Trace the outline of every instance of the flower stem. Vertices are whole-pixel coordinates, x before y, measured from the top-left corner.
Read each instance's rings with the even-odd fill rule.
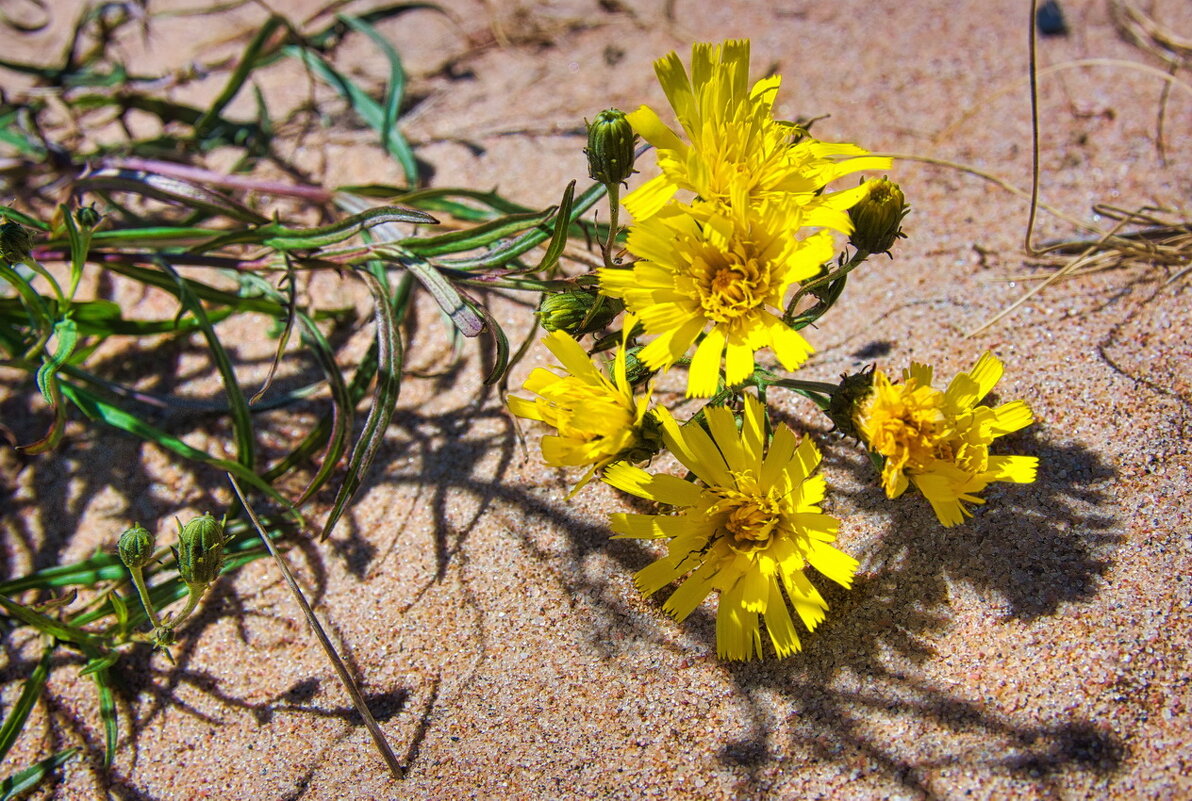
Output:
[[[129,571],[142,603],[146,611],[149,620],[155,629],[160,626],[160,621],[151,601],[146,584],[143,577],[143,572],[140,566],[129,567]]]
[[[176,629],[187,619],[197,606],[203,595],[206,588],[206,584],[188,584],[189,595],[187,603],[178,617],[171,621],[170,627]]]
[[[603,259],[606,267],[611,268],[615,266],[612,260],[612,252],[619,230],[619,201],[620,185],[616,183],[606,184],[610,216],[608,237],[602,248]]]
[[[834,271],[830,271],[800,287],[788,305],[783,320],[789,325],[793,325],[797,319],[803,323],[802,328],[818,319],[830,309],[840,294],[834,293],[804,313],[796,315],[795,310],[799,301],[807,294],[822,286],[833,283],[844,278],[871,255],[869,251],[857,249],[848,262]]]

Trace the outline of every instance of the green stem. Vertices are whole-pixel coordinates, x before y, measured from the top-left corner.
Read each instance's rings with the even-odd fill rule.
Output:
[[[160,625],[160,621],[151,601],[146,584],[143,577],[143,572],[140,566],[129,567],[129,571],[142,603],[148,616],[150,622],[156,630]]]
[[[615,266],[612,260],[612,253],[619,231],[619,199],[620,185],[616,183],[606,184],[609,203],[610,217],[608,236],[606,241],[602,246],[602,253],[605,266],[610,269]]]
[[[830,302],[818,304],[823,308],[814,307],[801,315],[796,315],[795,310],[799,301],[809,293],[820,287],[844,278],[871,255],[869,251],[858,249],[853,255],[848,262],[834,271],[830,271],[819,277],[803,285],[793,297],[788,306],[784,315],[783,320],[789,325],[793,324],[796,318],[810,317],[808,322],[812,322],[828,311],[835,302],[835,297]]]
[[[775,386],[798,391],[805,391],[823,394],[831,395],[839,388],[838,385],[824,382],[811,381],[796,379],[780,379],[769,383],[770,386]]]
[[[170,628],[177,629],[187,619],[197,606],[204,593],[207,584],[192,584],[188,583],[189,597],[186,605],[177,618],[170,621]]]

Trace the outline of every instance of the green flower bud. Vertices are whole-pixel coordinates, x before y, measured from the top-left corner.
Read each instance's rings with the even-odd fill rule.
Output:
[[[639,359],[639,354],[642,349],[639,345],[631,348],[626,352],[626,372],[628,382],[632,385],[636,385],[645,380],[656,372],[650,368],[643,362]]]
[[[131,527],[124,531],[120,537],[117,548],[120,559],[128,568],[133,569],[142,567],[151,561],[155,550],[155,536],[137,522]]]
[[[223,522],[217,520],[209,513],[193,519],[180,528],[176,553],[179,575],[187,585],[208,585],[219,575],[223,559],[223,549],[228,541],[225,535]]]
[[[7,221],[0,228],[0,257],[10,265],[24,262],[30,258],[33,244],[33,235],[19,223]]]
[[[661,423],[654,412],[650,411],[646,413],[637,432],[637,441],[634,446],[618,454],[618,459],[625,460],[631,463],[638,463],[648,461],[661,452],[664,446]]]
[[[836,429],[846,436],[860,439],[855,423],[856,414],[861,404],[868,398],[872,391],[874,365],[855,374],[841,374],[842,382],[831,395],[827,412],[828,417],[835,423]]]
[[[580,290],[549,294],[543,294],[536,313],[543,327],[550,332],[561,330],[575,337],[602,329],[618,315],[624,308],[623,302],[619,299],[604,296],[599,308],[588,321],[589,314],[601,296],[593,290]]]
[[[80,226],[90,229],[94,229],[102,219],[102,215],[94,208],[94,204],[80,208],[76,212],[76,220]]]
[[[606,109],[598,114],[593,122],[588,124],[588,146],[584,151],[588,159],[590,179],[606,185],[623,183],[634,173],[635,147],[635,134],[624,113],[616,109]]]
[[[906,237],[901,230],[901,222],[910,209],[899,186],[883,177],[865,182],[869,192],[864,198],[847,211],[855,227],[849,242],[856,248],[871,253],[888,253],[897,239]]]

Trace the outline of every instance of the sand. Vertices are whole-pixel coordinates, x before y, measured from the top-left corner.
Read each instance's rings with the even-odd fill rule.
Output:
[[[818,351],[799,375],[825,381],[874,361],[893,371],[921,359],[947,378],[991,348],[1008,366],[997,396],[1028,401],[1039,422],[1001,447],[1041,458],[1037,483],[996,486],[968,524],[945,531],[920,497],[886,500],[860,451],[834,437],[806,403],[778,393],[775,407],[823,444],[831,512],[844,520],[839,544],[863,562],[853,590],[828,590],[829,616],[797,656],[742,665],[717,661],[711,603],[678,625],[635,591],[631,578],[657,551],[608,537],[607,512],[630,508],[612,489],[596,485],[565,501],[573,475],[542,466],[532,431],[528,460],[494,396],[480,387],[484,365],[470,342],[461,369],[441,377],[407,377],[395,422],[359,500],[329,543],[305,542],[288,556],[350,659],[408,774],[392,781],[271,562],[257,561],[217,586],[176,649],[176,666],[140,647],[119,662],[120,749],[106,770],[93,690],[64,651],[43,700],[3,771],[72,744],[84,749],[35,799],[710,798],[1192,798],[1189,643],[1192,357],[1189,279],[1146,264],[1058,283],[979,335],[964,337],[1031,285],[1005,276],[1040,275],[1022,253],[1027,201],[974,175],[904,160],[890,171],[914,207],[893,260],[875,259],[854,275],[844,301],[808,335]],[[693,41],[751,36],[755,76],[772,66],[783,74],[780,115],[826,115],[814,133],[881,151],[955,160],[1030,186],[1026,4],[809,2],[695,4],[634,2],[452,3],[460,24],[423,10],[380,25],[402,53],[421,101],[402,125],[440,184],[492,187],[536,206],[557,202],[568,179],[584,179],[582,121],[607,106],[664,105],[650,62]],[[1093,203],[1187,209],[1192,192],[1192,95],[1176,88],[1166,113],[1167,164],[1154,145],[1161,81],[1152,73],[1107,62],[1046,72],[1040,84],[1042,200],[1090,223]],[[6,577],[110,548],[129,520],[159,521],[229,503],[222,476],[169,462],[159,451],[95,429],[74,428],[54,457],[3,458]],[[330,182],[398,181],[401,175],[329,93],[319,92],[333,128],[295,156]],[[1100,58],[1163,66],[1117,34],[1101,0],[1067,1],[1068,35],[1039,42],[1041,68]],[[127,42],[130,62],[150,70],[240,49],[219,39],[260,24],[263,12],[249,6],[207,23],[163,25],[160,39]],[[451,347],[430,305],[422,303],[410,361],[424,372],[445,366]],[[199,344],[180,350],[168,387],[197,396],[218,394]],[[8,710],[36,651],[24,632],[6,635],[3,706]],[[247,321],[233,335],[246,387],[262,376],[272,348]],[[310,87],[291,64],[262,79],[282,104],[302,101]],[[362,38],[344,47],[345,63],[379,82],[386,66]],[[1187,2],[1156,2],[1152,14],[1187,37],[1192,29]],[[526,307],[501,300],[493,308],[515,337],[528,330]],[[1037,238],[1072,235],[1072,227],[1042,213]],[[58,25],[20,45],[40,53],[68,26]],[[176,90],[181,100],[209,96],[216,79]],[[548,355],[538,347],[515,372],[514,385]],[[18,407],[10,387],[0,386],[6,419]],[[280,433],[308,418],[269,417]],[[327,288],[360,301],[351,284]],[[199,425],[204,444],[222,430]]]

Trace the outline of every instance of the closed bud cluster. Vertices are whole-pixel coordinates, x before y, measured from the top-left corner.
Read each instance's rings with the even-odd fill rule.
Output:
[[[180,528],[178,545],[176,551],[179,576],[189,586],[204,586],[212,582],[219,575],[223,560],[223,550],[228,541],[225,535],[223,522],[217,520],[209,513],[193,519]]]
[[[625,114],[618,109],[606,109],[598,114],[593,122],[588,124],[588,146],[585,150],[588,161],[591,180],[607,185],[624,183],[633,173],[635,134]]]
[[[867,196],[848,210],[854,228],[849,242],[856,248],[871,253],[888,253],[898,238],[906,237],[901,230],[901,222],[910,209],[899,186],[885,178],[866,181],[868,191]]]

